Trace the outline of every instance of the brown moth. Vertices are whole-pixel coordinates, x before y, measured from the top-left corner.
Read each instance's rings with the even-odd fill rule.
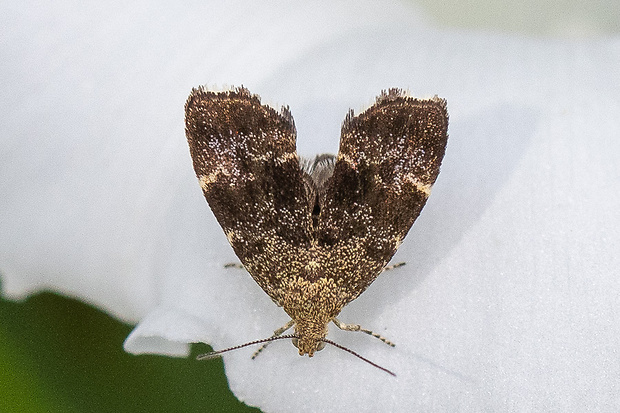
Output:
[[[356,117],[351,110],[343,123],[338,155],[321,155],[310,161],[301,160],[296,151],[296,129],[288,106],[279,111],[261,104],[260,98],[243,87],[224,92],[212,92],[200,87],[192,90],[185,106],[186,133],[195,170],[205,197],[240,261],[255,281],[291,317],[291,321],[275,332],[274,337],[294,326],[293,341],[301,354],[311,356],[325,345],[328,325],[332,321],[342,329],[360,331],[379,336],[356,325],[343,324],[336,318],[345,305],[358,297],[385,268],[423,208],[439,173],[447,142],[448,118],[446,100],[435,97],[428,99],[414,99],[398,89],[391,89],[377,97],[375,104]]]

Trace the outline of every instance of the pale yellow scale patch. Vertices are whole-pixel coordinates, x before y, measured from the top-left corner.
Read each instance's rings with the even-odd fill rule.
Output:
[[[236,236],[235,232],[232,230],[227,230],[226,229],[225,234],[230,244],[232,245],[234,240]]]
[[[231,176],[235,177],[237,174],[224,167],[220,166],[208,175],[199,175],[199,183],[204,192],[208,191],[210,185],[220,179],[220,175],[230,178]],[[243,176],[243,180],[248,181],[256,179],[253,174],[247,174]],[[229,185],[234,186],[240,179],[230,179]]]
[[[395,236],[393,239],[393,241],[395,245],[395,250],[398,250],[400,247],[403,241],[403,238],[399,236]]]
[[[419,191],[425,194],[427,198],[429,197],[431,192],[432,186],[432,184],[426,184],[417,179],[413,174],[409,173],[408,173],[404,175],[403,180],[410,183],[411,184]]]
[[[209,185],[218,180],[219,175],[223,175],[230,176],[230,172],[226,169],[219,167],[208,175],[199,175],[199,182],[201,187],[204,191],[208,190]]]
[[[357,169],[357,162],[354,160],[347,154],[340,152],[338,155],[338,160],[342,160],[348,164],[354,169]]]
[[[298,155],[294,152],[289,152],[277,157],[274,157],[273,152],[268,152],[261,155],[255,155],[253,159],[255,161],[275,161],[276,164],[283,164],[291,160],[298,160]]]

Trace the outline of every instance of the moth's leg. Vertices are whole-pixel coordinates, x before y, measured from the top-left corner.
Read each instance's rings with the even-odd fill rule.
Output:
[[[291,328],[294,324],[294,322],[292,319],[280,328],[274,331],[274,334],[270,337],[277,337],[281,335],[286,331]],[[265,343],[255,351],[251,358],[254,359],[265,349],[270,342],[266,342],[268,343]]]
[[[402,263],[392,264],[394,265],[389,265],[385,267],[384,267],[383,271],[387,271],[404,266],[407,263],[403,262],[400,262]]]
[[[335,325],[342,330],[349,331],[358,331],[363,332],[372,336],[393,347],[396,345],[384,337],[372,331],[363,328],[357,324],[347,324],[343,323],[334,317],[332,320]]]
[[[228,263],[224,265],[224,268],[231,268],[240,269],[244,269],[244,266],[240,263]]]

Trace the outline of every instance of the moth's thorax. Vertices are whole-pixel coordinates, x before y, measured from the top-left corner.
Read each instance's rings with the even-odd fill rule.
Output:
[[[346,303],[341,287],[333,279],[322,277],[314,281],[310,281],[302,276],[289,279],[280,289],[278,302],[292,319],[299,325],[307,324],[315,329],[314,325],[327,324],[333,317],[337,316]]]
[[[331,279],[322,277],[314,281],[309,281],[303,277],[293,277],[286,284],[281,286],[277,294],[277,302],[293,320],[295,324],[295,335],[299,337],[295,344],[298,348],[300,355],[307,354],[311,357],[314,352],[322,348],[324,344],[322,340],[327,336],[327,326],[330,321],[339,314],[342,308],[346,303],[342,298],[339,286]]]

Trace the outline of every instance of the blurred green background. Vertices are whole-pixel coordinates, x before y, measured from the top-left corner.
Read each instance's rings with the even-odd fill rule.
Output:
[[[194,355],[212,350],[206,344],[194,344],[192,357],[182,359],[150,355],[134,356],[123,352],[122,344],[132,328],[83,303],[51,293],[42,293],[20,303],[0,299],[0,412],[234,412],[260,412],[239,402],[229,390],[221,360],[196,361]]]
[[[0,298],[0,412],[206,412],[259,412],[238,401],[229,391],[221,360],[198,362],[192,357],[181,359],[156,356],[132,356],[123,351],[122,344],[132,328],[83,303],[49,293],[42,293],[17,304]],[[434,21],[443,27],[477,28],[498,32],[524,33],[530,35],[573,37],[619,33],[620,3],[608,0],[585,1],[581,0],[544,1],[530,0],[514,3],[474,0],[454,0],[439,2],[432,0],[412,1]],[[211,350],[207,345],[194,345],[193,356]]]

